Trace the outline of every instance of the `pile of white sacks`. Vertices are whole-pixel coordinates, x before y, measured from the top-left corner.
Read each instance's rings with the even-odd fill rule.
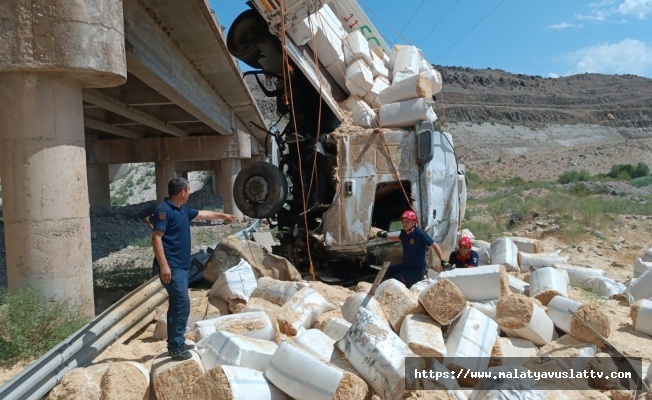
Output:
[[[420,121],[435,121],[437,117],[432,107],[434,103],[431,97],[442,90],[442,75],[431,66],[417,47],[405,45],[395,45],[390,54],[386,54],[380,46],[376,46],[374,40],[368,40],[358,28],[348,33],[340,20],[327,3],[318,11],[297,24],[287,29],[287,33],[297,45],[309,45],[326,71],[340,87],[346,91],[350,96],[342,105],[344,109],[351,111],[354,124],[365,128],[378,127],[386,128],[395,127],[408,127]]]
[[[522,381],[526,391],[513,392],[498,381],[462,377],[436,381],[406,374],[406,357],[418,357],[419,369],[458,373],[466,369],[495,371],[521,369],[552,371],[584,370],[611,371],[616,369],[598,350],[603,344],[568,311],[574,311],[607,339],[610,331],[609,319],[598,307],[573,301],[567,297],[570,284],[582,274],[600,273],[562,263],[557,253],[529,252],[542,250],[540,242],[521,238],[501,238],[486,246],[477,239],[475,243],[493,263],[476,268],[445,271],[407,288],[401,282],[389,280],[379,285],[373,296],[369,296],[370,284],[362,281],[354,290],[338,287],[330,287],[318,282],[281,281],[268,277],[256,277],[254,269],[245,261],[221,273],[208,294],[213,303],[222,302],[222,316],[192,322],[187,334],[197,345],[190,360],[175,362],[164,352],[155,357],[146,384],[157,399],[359,399],[446,398],[451,399],[548,398],[558,381]],[[652,336],[652,301],[642,300],[632,304],[632,321],[637,330]],[[613,396],[624,393],[617,381],[593,379],[578,383],[577,390],[592,390],[593,398],[603,396],[597,389]],[[519,271],[529,271],[529,283],[517,278],[526,276]],[[637,297],[648,286],[630,291]],[[157,332],[165,332],[164,321],[159,321]],[[114,376],[138,375],[120,370]],[[557,392],[553,398],[564,399],[564,392]],[[143,392],[132,398],[143,399]],[[646,271],[638,279],[650,276]]]
[[[418,397],[431,393],[435,398],[480,399],[497,395],[499,388],[488,387],[486,382],[465,378],[437,381],[410,377],[410,387],[406,388],[405,357],[426,357],[419,366],[437,371],[458,371],[466,369],[538,368],[556,357],[578,360],[570,364],[556,363],[554,369],[598,370],[608,365],[595,357],[602,343],[567,310],[573,310],[605,337],[609,337],[610,327],[608,317],[596,306],[577,302],[567,298],[570,281],[589,269],[568,265],[555,253],[531,253],[527,251],[540,249],[540,242],[519,238],[502,238],[485,247],[494,264],[471,269],[447,271],[416,284],[409,289],[395,279],[383,282],[372,297],[367,294],[371,284],[359,283],[355,291],[306,282],[285,282],[266,277],[256,278],[250,266],[245,261],[221,274],[209,294],[227,302],[236,313],[196,322],[190,334],[198,343],[191,360],[173,363],[165,353],[158,356],[151,370],[153,390],[159,399],[210,398],[251,399],[365,399],[374,394],[383,399],[408,398],[416,393],[409,389],[419,388]],[[607,381],[587,381],[583,389],[620,390],[619,386]],[[530,381],[529,398],[547,398],[538,382]],[[507,271],[529,271],[529,283],[518,279]],[[638,320],[649,311],[646,304],[637,303]],[[512,357],[519,357],[523,364],[514,366]],[[340,296],[329,296],[329,289],[337,290]],[[600,271],[589,271],[597,276],[604,276]]]

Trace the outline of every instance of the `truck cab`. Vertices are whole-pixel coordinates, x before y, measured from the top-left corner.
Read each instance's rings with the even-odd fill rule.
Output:
[[[244,73],[254,76],[267,96],[276,98],[277,112],[286,123],[282,129],[270,129],[268,145],[278,154],[278,164],[259,162],[241,171],[234,184],[234,198],[242,213],[253,218],[266,218],[276,230],[278,245],[273,247],[274,253],[285,257],[303,272],[314,271],[322,281],[344,284],[356,282],[386,260],[397,262],[401,257],[399,244],[375,237],[375,230],[401,230],[396,222],[403,211],[411,209],[417,214],[420,226],[447,252],[454,248],[463,215],[466,195],[465,180],[456,159],[452,135],[437,129],[436,118],[416,121],[407,126],[385,128],[378,126],[365,128],[354,124],[350,113],[341,106],[352,94],[342,79],[342,60],[323,60],[317,53],[314,37],[321,32],[314,26],[326,20],[329,27],[320,33],[327,37],[330,30],[336,31],[335,39],[356,29],[361,31],[371,47],[379,47],[389,54],[387,47],[355,1],[343,0],[318,3],[323,8],[315,9],[315,1],[285,1],[286,9],[279,9],[280,3],[273,0],[257,0],[249,3],[251,8],[236,18],[226,38],[231,53],[255,70]]]

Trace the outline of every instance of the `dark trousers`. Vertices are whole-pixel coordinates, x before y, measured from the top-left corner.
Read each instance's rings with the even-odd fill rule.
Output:
[[[171,268],[172,277],[170,282],[166,284],[161,281],[169,296],[168,302],[167,321],[168,350],[170,351],[179,349],[185,344],[185,333],[190,311],[190,301],[188,293],[188,270],[185,269]],[[160,272],[158,266],[154,262],[154,273],[158,275]]]
[[[398,264],[389,267],[387,271],[383,280],[384,281],[388,279],[395,279],[401,282],[409,289],[413,284],[423,280],[427,270],[423,270],[415,268],[407,268],[402,264]]]

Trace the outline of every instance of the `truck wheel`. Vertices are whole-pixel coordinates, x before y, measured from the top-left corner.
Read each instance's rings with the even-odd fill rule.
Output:
[[[227,48],[232,55],[241,60],[253,68],[258,69],[263,69],[258,61],[261,56],[261,52],[259,48],[259,44],[264,41],[267,30],[267,25],[264,19],[254,10],[250,9],[240,14],[233,22],[227,36]]]
[[[256,162],[250,167],[242,171],[238,174],[234,183],[233,192],[234,200],[237,206],[246,216],[254,218],[269,218],[274,216],[281,208],[285,204],[288,193],[288,186],[287,181],[281,170],[275,165],[265,162]]]

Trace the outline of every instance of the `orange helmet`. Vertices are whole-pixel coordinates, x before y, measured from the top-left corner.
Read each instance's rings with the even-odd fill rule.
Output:
[[[407,210],[409,211],[405,211],[401,216],[401,220],[402,219],[406,218],[415,222],[416,223],[418,223],[418,220],[416,215],[413,211]]]
[[[458,242],[460,246],[464,246],[468,248],[471,248],[472,246],[472,241],[469,237],[465,236],[461,238],[460,238],[459,242]]]

